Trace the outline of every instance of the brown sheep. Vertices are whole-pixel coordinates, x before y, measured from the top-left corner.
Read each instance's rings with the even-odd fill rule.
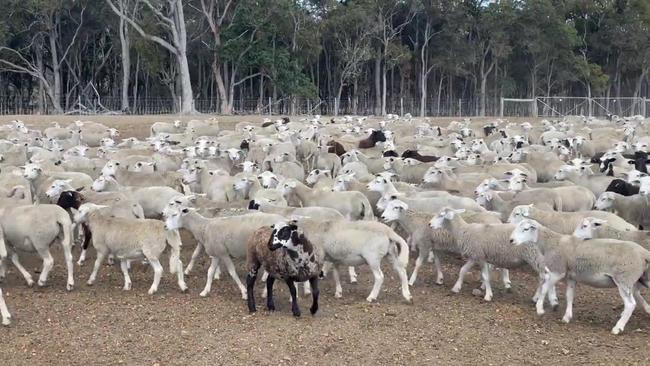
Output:
[[[297,294],[295,282],[309,281],[311,287],[313,300],[310,312],[313,316],[318,310],[319,287],[318,283],[322,270],[324,255],[323,249],[318,246],[314,246],[298,229],[294,222],[287,224],[281,223],[268,227],[263,227],[254,232],[250,237],[247,244],[247,267],[249,271],[247,277],[248,308],[252,314],[256,311],[254,292],[254,287],[259,269],[263,267],[269,274],[267,281],[267,307],[269,311],[275,311],[273,296],[273,286],[275,279],[283,279],[289,288],[292,299],[292,314],[297,317],[301,315],[297,300]]]
[[[332,141],[327,142],[328,150],[328,152],[334,153],[338,156],[340,156],[346,153],[345,149],[342,144],[334,140],[330,140]]]
[[[386,141],[386,137],[384,133],[382,131],[378,130],[373,130],[375,131],[372,131],[368,138],[359,141],[358,147],[361,148],[365,149],[375,147],[376,143],[379,142],[384,142]]]

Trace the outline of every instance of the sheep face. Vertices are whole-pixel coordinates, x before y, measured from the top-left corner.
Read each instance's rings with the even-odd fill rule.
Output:
[[[272,239],[270,247],[270,250],[273,251],[283,247],[289,250],[298,251],[298,246],[300,245],[298,239],[298,228],[295,223],[291,223],[287,224],[282,222],[274,225],[274,229],[272,235]]]
[[[607,221],[591,217],[587,217],[582,220],[580,225],[574,230],[573,236],[577,237],[584,240],[593,238],[595,229],[605,224]]]
[[[113,184],[117,182],[111,177],[113,176],[108,176],[100,175],[93,183],[91,187],[91,190],[98,192],[106,191],[112,183]]]
[[[423,177],[423,182],[427,183],[436,184],[440,183],[441,182],[443,178],[443,174],[442,170],[438,169],[432,167],[427,170]]]
[[[396,199],[390,202],[386,207],[381,216],[381,218],[384,222],[389,223],[398,220],[401,216],[404,211],[408,209],[408,205],[402,201]]]
[[[100,209],[105,208],[110,206],[101,205],[97,205],[92,203],[85,203],[80,206],[78,210],[74,213],[73,221],[78,224],[82,223],[87,222],[89,215],[94,212]]]
[[[245,193],[249,191],[252,186],[253,186],[254,182],[251,178],[244,177],[234,182],[233,185],[233,189],[238,192],[242,192]]]
[[[238,161],[244,157],[243,151],[242,151],[239,149],[234,148],[230,148],[230,149],[225,150],[227,154],[229,159],[234,162],[237,161]]]
[[[531,214],[531,209],[533,205],[529,205],[524,205],[515,207],[511,213],[511,214],[508,219],[509,224],[510,223],[517,224],[529,218]]]
[[[297,185],[295,181],[287,181],[281,186],[280,190],[284,197],[291,195],[295,189]]]
[[[194,168],[186,169],[183,173],[182,178],[182,182],[185,184],[190,184],[194,183],[198,181],[201,168],[199,167],[192,167]]]
[[[600,195],[595,204],[595,209],[604,211],[612,209],[614,204],[615,198],[614,194],[611,192],[605,192]]]
[[[72,189],[74,188],[70,185],[71,181],[71,180],[67,179],[69,180],[57,180],[53,181],[49,188],[47,189],[45,193],[48,198],[52,199],[58,196],[64,191],[74,190]]]
[[[388,183],[387,179],[383,177],[379,176],[367,184],[367,188],[369,191],[378,192],[383,192],[386,187]]]
[[[539,225],[535,220],[526,219],[517,224],[517,225],[510,237],[510,243],[516,245],[520,245],[528,243],[537,243],[539,236]]]
[[[41,174],[42,173],[42,169],[40,165],[31,163],[30,164],[26,164],[23,168],[22,166],[23,172],[23,177],[28,180],[34,180],[38,178]]]
[[[454,219],[455,216],[464,212],[464,209],[454,209],[447,207],[445,207],[436,215],[432,218],[429,224],[432,229],[442,229],[446,221],[450,221]]]
[[[259,168],[257,163],[256,162],[248,161],[243,161],[245,162],[241,163],[242,171],[246,173],[252,173],[256,172]]]
[[[514,177],[509,180],[509,189],[513,191],[523,191],[527,182],[528,181],[524,178],[520,177]]]
[[[164,213],[164,222],[166,230],[177,230],[183,227],[183,217],[196,209],[180,206],[171,208],[170,209],[169,204]]]
[[[257,176],[258,179],[263,188],[267,189],[272,188],[276,188],[279,183],[279,181],[276,175],[271,172],[267,171],[265,171]]]
[[[120,163],[114,160],[109,160],[101,170],[101,174],[105,176],[115,176],[120,166]]]

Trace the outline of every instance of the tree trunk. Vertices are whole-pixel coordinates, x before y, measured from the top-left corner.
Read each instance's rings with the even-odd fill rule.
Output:
[[[381,52],[378,52],[375,59],[374,77],[375,85],[375,115],[382,115],[382,103],[381,80]]]
[[[128,32],[128,26],[124,18],[120,17],[119,28],[119,33],[121,45],[122,76],[121,99],[121,110],[124,114],[129,112],[129,99],[128,101],[129,93],[130,69],[131,65],[130,58],[130,42]],[[119,4],[121,12],[126,13],[125,1],[121,0]]]

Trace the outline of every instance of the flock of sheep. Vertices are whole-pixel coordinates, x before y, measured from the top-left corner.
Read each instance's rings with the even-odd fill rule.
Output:
[[[148,294],[157,292],[163,273],[161,254],[170,246],[169,271],[176,276],[180,291],[188,289],[184,279],[204,251],[211,259],[201,297],[208,295],[223,266],[238,287],[251,312],[255,312],[254,284],[262,268],[267,308],[274,311],[273,282],[282,279],[290,289],[293,315],[300,316],[296,284],[304,283],[304,292],[312,295],[311,315],[318,311],[319,279],[331,275],[336,284],[334,297],[343,296],[339,271],[346,266],[350,282],[357,282],[356,266],[368,264],[375,281],[366,301],[376,301],[384,281],[381,263],[386,257],[399,278],[403,297],[408,302],[420,268],[426,261],[435,263],[437,285],[445,283],[440,263],[448,253],[466,260],[451,291],[460,292],[466,273],[478,264],[485,301],[492,301],[491,273],[498,269],[504,288],[511,287],[509,269],[527,266],[539,276],[538,286],[531,294],[538,314],[543,314],[546,299],[553,308],[559,305],[555,285],[563,279],[566,283],[566,310],[562,321],[571,321],[575,287],[578,282],[595,287],[617,287],[625,308],[611,333],[621,333],[638,303],[650,314],[650,307],[639,291],[650,284],[650,232],[642,229],[650,227],[650,179],[647,172],[650,121],[639,116],[603,119],[576,117],[528,123],[454,121],[444,128],[426,119],[390,115],[383,119],[359,117],[266,120],[262,125],[240,122],[231,130],[222,129],[215,119],[153,123],[149,139],[122,138],[117,130],[88,120],[34,131],[18,120],[0,127],[0,279],[5,278],[9,258],[30,287],[35,281],[19,260],[24,253],[37,253],[44,263],[37,284],[44,287],[54,262],[49,248],[56,242],[62,245],[67,272],[67,290],[75,287],[73,246],[81,246],[77,265],[84,264],[90,244],[97,255],[87,285],[96,283],[103,260],[119,261],[126,291],[131,289],[130,266],[136,260],[152,267],[154,277]],[[180,228],[190,232],[197,243],[186,268],[182,268]],[[10,324],[11,316],[0,291],[0,311],[3,325]],[[247,277],[244,284],[234,266],[238,260],[246,260]],[[417,255],[409,278],[407,268],[411,251]],[[241,209],[240,215],[226,215],[224,209]]]

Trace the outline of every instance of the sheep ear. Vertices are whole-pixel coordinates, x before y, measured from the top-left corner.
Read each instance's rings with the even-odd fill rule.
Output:
[[[83,186],[81,187],[76,189],[77,192],[79,192],[83,191],[85,187]]]

